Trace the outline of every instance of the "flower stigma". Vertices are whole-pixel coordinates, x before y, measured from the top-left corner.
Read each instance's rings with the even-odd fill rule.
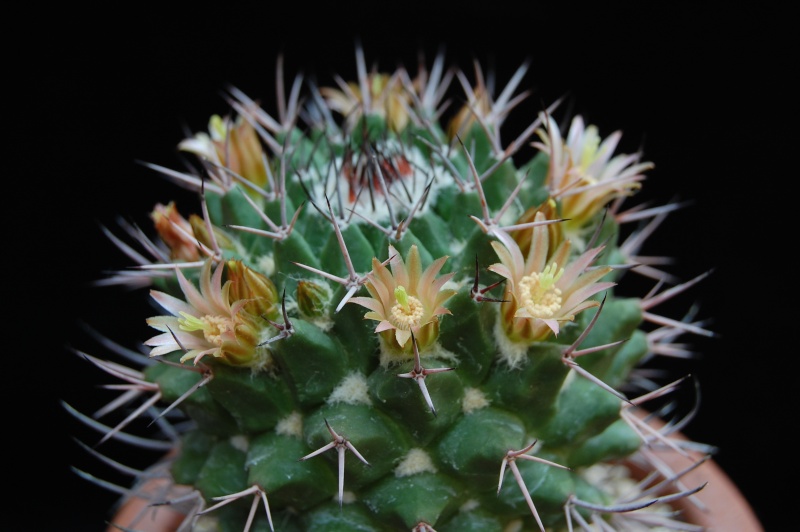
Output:
[[[413,296],[409,295],[403,286],[399,286],[395,288],[394,293],[397,303],[391,309],[392,324],[400,330],[409,330],[413,327],[417,327],[421,325],[420,321],[424,312],[423,306],[419,299]]]

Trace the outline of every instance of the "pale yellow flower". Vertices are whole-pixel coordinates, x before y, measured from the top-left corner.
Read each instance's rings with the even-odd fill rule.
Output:
[[[501,231],[495,233],[501,241],[493,241],[492,245],[501,262],[493,264],[488,269],[507,279],[501,311],[502,326],[507,337],[513,342],[528,344],[559,334],[562,323],[572,321],[579,312],[599,305],[599,302],[588,298],[615,285],[614,282],[597,282],[613,269],[609,266],[590,268],[603,247],[593,248],[573,259],[571,255],[571,241],[564,240],[551,250],[549,228],[545,225],[534,227],[530,246],[525,257],[516,242],[508,234]],[[545,221],[545,215],[540,211],[536,216],[535,221]]]
[[[489,116],[492,111],[492,103],[487,90],[484,86],[480,85],[473,90],[469,102],[464,105],[450,121],[447,128],[448,138],[452,140],[458,136],[462,137],[466,135],[477,121],[476,115],[482,118]]]
[[[340,82],[340,88],[322,87],[320,91],[331,109],[338,112],[344,116],[349,129],[353,128],[363,116],[378,116],[384,119],[391,130],[398,132],[404,130],[409,121],[409,108],[411,100],[399,77],[381,73],[371,73],[364,79],[367,90],[366,98],[359,84],[352,82],[345,84]]]
[[[546,182],[551,194],[560,204],[560,216],[565,219],[565,231],[573,236],[579,234],[600,211],[613,199],[631,195],[641,187],[640,181],[644,179],[643,172],[654,167],[651,162],[639,162],[640,154],[614,154],[622,134],[618,130],[602,140],[595,125],[586,126],[581,116],[573,117],[566,139],[562,138],[560,130],[552,116],[542,114],[542,121],[546,125],[537,132],[541,140],[531,144],[549,155],[550,160]]]
[[[380,333],[389,345],[409,353],[413,352],[412,345],[408,340],[414,335],[420,350],[434,343],[438,336],[439,316],[451,313],[442,304],[455,294],[455,290],[442,288],[452,278],[453,272],[436,278],[448,257],[438,258],[423,271],[418,249],[416,245],[410,247],[405,263],[395,248],[390,245],[389,250],[391,272],[377,258],[373,258],[373,269],[367,276],[368,281],[365,285],[371,297],[353,297],[349,301],[363,306],[370,310],[363,317],[379,322],[374,332]]]
[[[171,315],[150,317],[146,323],[162,333],[147,340],[146,345],[151,346],[150,357],[162,356],[180,350],[185,352],[179,361],[193,360],[196,365],[202,358],[209,356],[231,365],[258,366],[263,363],[263,356],[258,345],[269,323],[264,317],[248,312],[248,310],[274,312],[274,285],[256,272],[244,272],[245,266],[235,261],[228,265],[233,269],[232,279],[223,282],[224,262],[217,265],[212,274],[212,260],[206,260],[200,273],[198,290],[177,268],[177,277],[186,301],[163,292],[151,290],[151,296]]]
[[[208,126],[208,133],[202,132],[197,133],[192,137],[185,139],[179,143],[179,150],[190,152],[219,166],[224,167],[244,179],[250,184],[263,189],[268,183],[267,159],[258,134],[251,123],[239,116],[232,122],[230,118],[223,118],[218,115],[211,115]],[[259,196],[248,186],[244,186],[245,190],[255,197]],[[233,176],[227,175],[222,175],[223,181],[231,181]]]

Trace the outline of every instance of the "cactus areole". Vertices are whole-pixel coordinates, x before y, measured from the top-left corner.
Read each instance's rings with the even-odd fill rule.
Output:
[[[528,67],[523,63],[499,95],[491,94],[477,65],[472,83],[467,72],[446,68],[442,54],[418,71],[367,72],[363,50],[356,48],[357,80],[322,88],[298,76],[286,91],[279,61],[277,109],[265,109],[235,87],[228,88],[229,116],[212,116],[206,130],[176,142],[194,169],[148,168],[197,193],[197,205],[155,204],[150,231],[121,227],[130,240],[107,230],[134,267],[110,273],[101,284],[126,286],[157,303],[152,315],[140,317],[153,329],[138,358],[80,354],[121,381],[120,395],[93,419],[69,409],[103,434],[101,441],[120,439],[133,450],[164,450],[164,459],[134,476],[123,497],[141,495],[144,480],[158,478],[161,489],[147,492],[149,505],[128,529],[147,531],[152,515],[167,506],[183,512],[182,530],[449,531],[596,530],[601,520],[613,529],[686,529],[667,503],[691,496],[704,486],[683,485],[680,471],[668,471],[626,491],[608,479],[623,458],[657,461],[660,450],[685,446],[635,413],[645,401],[675,391],[683,380],[655,384],[636,375],[642,364],[657,355],[688,354],[677,336],[712,333],[688,321],[659,315],[654,307],[702,279],[677,280],[639,255],[644,239],[675,206],[622,208],[639,191],[652,164],[637,154],[617,153],[619,131],[604,138],[579,116],[567,117],[563,133],[556,122],[559,101],[525,119],[528,126],[514,139],[501,138],[501,125],[524,97],[515,93]],[[627,278],[636,274],[656,286],[644,297],[619,296]],[[148,432],[137,436],[130,431],[144,419]]]

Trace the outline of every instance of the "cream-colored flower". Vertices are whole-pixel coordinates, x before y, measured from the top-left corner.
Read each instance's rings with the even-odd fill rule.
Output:
[[[587,226],[588,222],[613,199],[631,195],[641,187],[640,181],[644,179],[643,172],[654,167],[651,162],[639,162],[640,154],[613,154],[621,137],[621,131],[616,131],[602,141],[595,125],[585,126],[582,116],[575,116],[572,121],[566,139],[562,139],[560,130],[552,116],[542,114],[542,121],[546,126],[537,132],[541,140],[531,144],[550,156],[547,182],[551,194],[560,204],[560,216],[567,219],[564,223],[566,232],[574,236]]]
[[[391,345],[406,352],[413,352],[412,344],[408,342],[413,332],[420,350],[434,343],[438,336],[439,316],[451,313],[442,304],[455,294],[455,290],[442,288],[452,278],[453,272],[436,278],[448,257],[442,257],[436,260],[423,271],[417,245],[411,245],[405,263],[397,251],[391,244],[389,250],[391,272],[377,258],[373,258],[373,269],[367,276],[368,281],[365,286],[372,297],[353,297],[349,301],[361,305],[369,309],[364,318],[379,321],[375,330]]]
[[[266,156],[257,132],[251,124],[239,115],[233,123],[230,118],[223,118],[218,115],[212,115],[209,121],[208,133],[202,132],[197,133],[192,137],[185,139],[179,143],[179,150],[190,152],[215,164],[226,168],[245,179],[251,184],[264,189],[268,182],[268,172],[266,166]],[[256,197],[260,197],[248,187],[243,188]],[[222,176],[229,180],[231,176]]]
[[[553,220],[558,219],[558,214],[556,202],[551,198],[549,198],[540,205],[530,207],[516,220],[515,225],[519,225],[528,224],[536,221],[540,212],[544,217],[544,219]],[[562,241],[566,238],[564,234],[564,222],[546,224],[548,232],[548,243],[549,253],[554,252]],[[533,240],[534,230],[518,230],[510,234],[518,245],[523,255],[528,255]]]
[[[371,116],[378,116],[384,119],[391,130],[398,132],[404,130],[409,121],[409,108],[411,100],[404,86],[398,76],[379,73],[371,73],[364,79],[367,90],[366,98],[359,84],[352,82],[345,84],[340,82],[340,89],[329,87],[321,87],[320,91],[331,109],[345,116],[348,129],[352,129],[364,115]]]
[[[448,138],[452,140],[458,136],[462,137],[466,135],[477,121],[476,115],[482,119],[490,116],[493,108],[488,90],[483,85],[479,85],[469,94],[470,98],[450,121],[447,128]]]
[[[533,233],[528,253],[525,257],[517,243],[508,234],[501,231],[495,232],[501,241],[493,241],[492,245],[501,262],[490,265],[488,269],[507,279],[504,297],[505,302],[501,303],[501,317],[503,328],[508,338],[513,342],[528,344],[546,339],[552,334],[558,335],[562,323],[572,321],[579,312],[598,305],[599,302],[588,298],[615,285],[613,282],[597,282],[613,268],[606,267],[589,268],[603,248],[599,247],[588,250],[572,260],[571,255],[571,242],[565,239],[552,250],[547,225],[532,228]],[[544,213],[538,212],[535,221],[546,220]]]
[[[272,298],[269,290],[262,290],[263,286],[270,287],[272,283],[258,283],[248,274],[248,285],[237,285],[245,276],[240,270],[245,267],[239,264],[232,280],[222,281],[225,263],[218,264],[212,273],[212,260],[206,260],[199,276],[199,291],[178,268],[177,273],[178,280],[185,297],[185,301],[163,292],[152,290],[150,295],[171,315],[151,317],[147,321],[148,325],[162,332],[146,341],[146,345],[151,346],[151,358],[182,350],[186,351],[180,361],[193,360],[196,365],[203,357],[209,356],[231,365],[259,366],[264,362],[258,346],[262,331],[270,325],[264,318],[250,313],[246,309],[265,309],[268,302],[258,303],[262,299]],[[232,297],[232,291],[242,291],[251,288],[247,294],[238,294],[239,298]],[[264,291],[262,295],[254,291]]]

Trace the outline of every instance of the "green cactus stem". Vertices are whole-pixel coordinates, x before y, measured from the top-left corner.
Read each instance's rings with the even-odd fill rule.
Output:
[[[356,48],[357,80],[323,88],[297,77],[276,118],[236,88],[229,89],[230,115],[212,115],[208,130],[176,142],[197,164],[197,172],[148,167],[198,194],[198,205],[155,204],[150,231],[133,231],[135,242],[113,237],[134,261],[135,272],[113,272],[102,284],[147,287],[161,314],[141,317],[156,332],[142,342],[149,352],[123,365],[106,356],[80,355],[124,383],[121,394],[94,419],[67,406],[70,413],[102,433],[101,443],[113,438],[164,452],[166,459],[117,489],[126,497],[138,496],[141,480],[157,475],[168,488],[148,497],[152,505],[127,529],[146,530],[159,507],[185,508],[184,530],[555,531],[599,521],[617,529],[685,529],[667,503],[692,496],[703,486],[683,486],[680,471],[658,470],[660,485],[643,484],[629,498],[587,472],[627,460],[657,461],[661,449],[684,453],[691,468],[687,446],[634,413],[648,400],[667,396],[683,382],[644,385],[636,376],[642,364],[684,334],[713,335],[696,322],[657,315],[653,308],[703,279],[674,283],[669,273],[656,271],[658,286],[643,298],[622,294],[626,280],[637,272],[641,231],[627,228],[631,220],[654,220],[675,209],[671,204],[629,215],[620,207],[638,193],[652,164],[637,154],[616,153],[620,132],[601,138],[598,127],[573,116],[565,135],[555,122],[559,102],[535,115],[519,137],[504,143],[499,130],[521,97],[513,96],[528,67],[522,65],[498,97],[490,92],[479,69],[473,85],[462,71],[445,69],[442,54],[414,77],[403,66],[389,73],[366,72],[363,50]],[[464,106],[447,115],[443,99],[454,77],[462,82]],[[149,418],[149,436],[136,437],[127,431]],[[523,161],[523,146],[536,152]]]

